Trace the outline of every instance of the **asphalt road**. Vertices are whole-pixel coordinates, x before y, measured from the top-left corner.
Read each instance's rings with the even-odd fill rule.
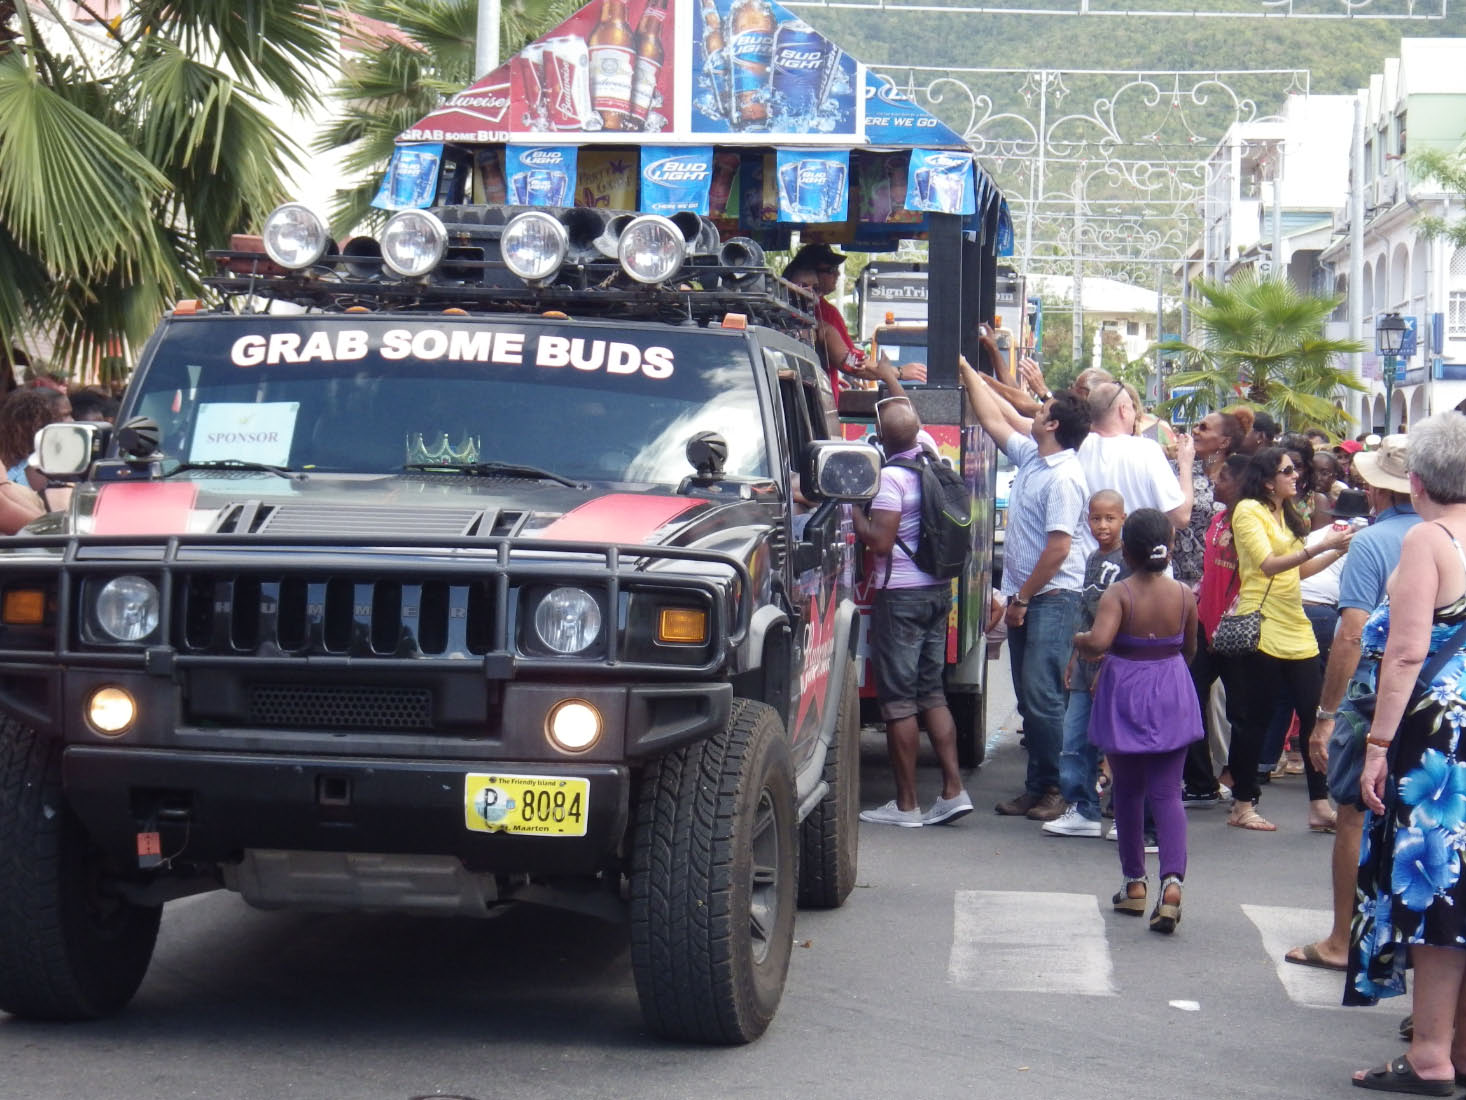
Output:
[[[1281,947],[1326,921],[1328,838],[1307,833],[1301,778],[1272,784],[1261,806],[1281,827],[1272,835],[1226,829],[1221,809],[1191,813],[1191,862],[1182,924],[1174,938],[1150,934],[1142,921],[1115,916],[1105,903],[1120,881],[1115,846],[1100,840],[1043,838],[1034,822],[995,817],[990,807],[1020,788],[1024,756],[1011,729],[996,728],[987,764],[967,782],[979,811],[949,828],[863,827],[859,886],[840,912],[801,914],[788,986],[779,1015],[765,1038],[747,1048],[712,1049],[662,1043],[641,1028],[623,930],[586,917],[525,908],[486,922],[257,912],[223,892],[168,905],[154,963],[135,1003],[116,1019],[83,1025],[41,1025],[0,1017],[0,1100],[83,1097],[392,1100],[449,1094],[475,1098],[602,1097],[1086,1097],[1101,1092],[1136,1100],[1225,1095],[1263,1098],[1350,1095],[1348,1072],[1399,1052],[1393,1028],[1410,1006],[1400,1001],[1372,1009],[1338,1009],[1338,976],[1280,964]],[[865,805],[891,796],[879,734],[866,740]],[[994,727],[1008,726],[1009,697],[996,690]],[[936,772],[923,769],[923,798],[936,793]]]

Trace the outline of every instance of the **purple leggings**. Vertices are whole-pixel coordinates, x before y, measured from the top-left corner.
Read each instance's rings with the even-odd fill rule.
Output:
[[[1144,837],[1144,802],[1148,801],[1156,831],[1161,875],[1176,875],[1184,878],[1187,860],[1186,845],[1186,822],[1181,793],[1182,771],[1187,751],[1185,747],[1162,753],[1106,753],[1113,779],[1113,803],[1115,827],[1119,832],[1119,855],[1123,874],[1128,878],[1141,879],[1145,878]]]

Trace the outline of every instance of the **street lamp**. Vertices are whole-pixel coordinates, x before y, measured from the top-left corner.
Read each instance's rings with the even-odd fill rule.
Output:
[[[1376,338],[1377,352],[1385,358],[1382,376],[1386,394],[1385,435],[1395,430],[1391,424],[1393,391],[1397,376],[1397,359],[1404,342],[1407,325],[1399,313],[1391,312],[1379,318],[1376,328]]]

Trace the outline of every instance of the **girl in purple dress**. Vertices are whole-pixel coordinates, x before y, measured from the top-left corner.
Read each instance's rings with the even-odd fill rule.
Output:
[[[1112,899],[1115,912],[1138,916],[1145,912],[1147,887],[1144,853],[1143,803],[1148,802],[1159,844],[1160,890],[1150,922],[1151,931],[1171,934],[1179,922],[1186,861],[1186,823],[1181,799],[1182,771],[1188,744],[1203,737],[1200,711],[1187,666],[1196,648],[1197,611],[1194,596],[1186,586],[1166,576],[1174,534],[1168,516],[1154,509],[1139,509],[1126,517],[1120,542],[1132,575],[1108,587],[1100,601],[1092,629],[1074,636],[1074,645],[1086,658],[1104,657],[1094,691],[1088,737],[1108,760],[1113,778],[1113,802],[1124,883]]]

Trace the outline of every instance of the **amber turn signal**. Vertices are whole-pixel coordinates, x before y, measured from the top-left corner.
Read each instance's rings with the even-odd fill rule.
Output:
[[[6,625],[40,625],[44,623],[45,611],[45,592],[34,589],[12,589],[5,592],[3,599],[3,610],[0,615]]]
[[[660,610],[657,640],[663,643],[700,644],[706,641],[706,615],[704,611],[684,608],[664,608]]]

